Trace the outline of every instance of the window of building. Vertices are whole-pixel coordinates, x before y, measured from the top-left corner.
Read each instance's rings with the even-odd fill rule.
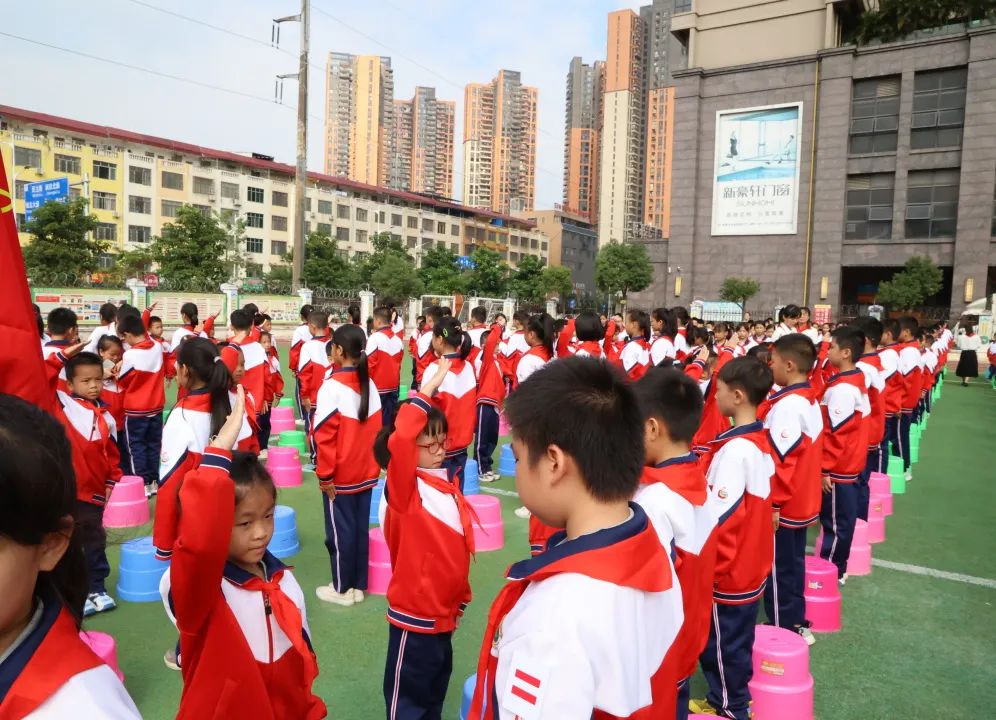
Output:
[[[55,172],[79,175],[81,174],[81,160],[77,157],[60,154],[54,154],[54,164]]]
[[[333,205],[331,201],[319,200],[317,205],[319,213],[327,215],[331,215],[333,211]]]
[[[858,175],[849,176],[847,182],[845,239],[890,239],[892,234],[893,199],[894,195],[894,175],[889,173]]]
[[[288,194],[285,192],[274,191],[271,193],[272,197],[272,205],[277,206],[284,207],[288,207]]]
[[[961,146],[965,112],[967,77],[967,69],[963,67],[915,74],[911,139],[911,149],[921,149]]]
[[[459,251],[459,244],[457,243],[451,243],[450,246],[450,250],[454,253],[458,253]]]
[[[246,251],[250,253],[262,253],[264,244],[262,238],[256,238],[246,237]]]
[[[98,268],[102,270],[107,270],[112,269],[115,265],[115,255],[107,252],[103,252],[99,254],[97,259],[98,263]]]
[[[336,240],[339,242],[349,242],[350,238],[349,227],[336,227]]]
[[[433,230],[434,224],[432,219],[423,219],[422,224],[422,232],[432,232]]]
[[[271,255],[282,256],[286,255],[287,251],[287,241],[271,241]]]
[[[264,202],[264,190],[261,188],[251,187],[251,186],[247,188],[247,200],[250,202],[255,202],[260,203]]]
[[[151,214],[152,210],[152,199],[148,197],[136,196],[129,196],[129,203],[128,208],[130,212],[145,214]]]
[[[951,238],[955,236],[959,194],[959,169],[945,169],[929,171],[917,171],[908,173],[907,202],[905,220],[905,234],[907,238]]]
[[[407,227],[411,229],[418,229],[418,218],[410,215],[407,219]]]
[[[446,223],[441,221],[437,221],[436,226],[436,232],[440,234],[445,234],[446,230]]]
[[[116,164],[103,161],[94,160],[92,163],[93,177],[101,179],[116,180]]]
[[[131,225],[128,228],[128,241],[134,243],[147,243],[151,242],[151,227]]]
[[[17,167],[33,167],[37,169],[41,169],[42,162],[40,149],[30,148],[26,148],[15,146],[14,151],[14,165]]]
[[[288,221],[287,217],[274,215],[271,218],[271,229],[277,231],[286,231],[288,227]]]
[[[310,234],[311,230],[311,223],[307,221],[306,220],[304,224],[305,234]]]
[[[168,217],[172,218],[177,216],[180,208],[182,207],[182,203],[177,201],[161,200],[161,213],[163,217]]]
[[[25,188],[29,181],[23,180],[15,180],[15,199],[23,199],[25,194]]]
[[[183,189],[183,174],[164,171],[161,174],[161,181],[162,187],[166,189],[181,190]]]
[[[209,218],[212,217],[212,209],[210,206],[204,205],[195,204],[191,206],[205,217]]]
[[[324,235],[331,237],[332,233],[332,223],[323,223],[319,222],[317,225],[317,232]]]
[[[356,208],[356,220],[359,222],[368,222],[368,211],[363,208]]]
[[[76,187],[70,186],[69,191],[69,195],[71,200],[75,200],[79,199],[82,195],[82,191],[80,187]]]
[[[193,179],[193,191],[196,194],[211,195],[215,194],[215,184],[213,179],[194,176]]]
[[[237,214],[235,210],[230,208],[224,208],[219,211],[219,217],[223,223],[234,223],[237,218]]]
[[[530,241],[530,248],[534,250],[538,248],[538,240],[535,238],[531,238]]]
[[[407,239],[407,247],[411,249],[415,248],[417,245],[417,238],[414,236],[407,236],[406,241]]]
[[[512,261],[518,261],[520,255],[516,252],[510,252],[509,255],[509,259]]]
[[[356,244],[363,244],[367,243],[368,239],[368,231],[364,230],[357,230],[356,235]]]
[[[541,243],[541,251],[546,252],[548,251],[548,242],[544,241],[542,242]]]
[[[451,235],[455,236],[459,236],[459,225],[454,224],[450,226]]]
[[[151,168],[131,166],[128,168],[129,172],[129,182],[146,186],[152,186]]]
[[[112,223],[98,223],[95,232],[95,236],[97,240],[110,241],[116,241],[117,237],[117,226]]]
[[[850,130],[850,153],[856,155],[884,152],[894,152],[897,146],[900,85],[899,75],[857,81],[853,82]]]
[[[262,213],[246,212],[246,227],[263,228],[264,226],[264,216]]]
[[[227,198],[235,200],[239,199],[239,185],[234,183],[220,182],[220,193],[222,198]]]
[[[312,207],[312,201],[310,197],[306,197],[305,200],[305,210],[309,212],[311,211]]]
[[[97,191],[92,192],[93,207],[96,209],[111,211],[116,211],[116,195],[112,193]]]
[[[336,208],[336,215],[338,219],[346,220],[350,219],[350,207],[347,205],[338,204]]]
[[[391,227],[401,227],[402,223],[402,215],[398,214],[391,214]]]

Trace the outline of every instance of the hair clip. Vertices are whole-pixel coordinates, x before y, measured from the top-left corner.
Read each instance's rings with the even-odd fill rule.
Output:
[[[222,359],[220,355],[214,357],[213,360],[215,363],[222,362]]]

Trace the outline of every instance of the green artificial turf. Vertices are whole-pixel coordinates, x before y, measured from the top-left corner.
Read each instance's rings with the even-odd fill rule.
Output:
[[[950,720],[989,717],[996,702],[993,670],[996,666],[996,590],[876,567],[870,577],[852,578],[844,588],[843,632],[821,636],[810,652],[811,671],[815,679],[816,717],[820,720]],[[887,543],[874,546],[874,557],[996,579],[992,540],[994,462],[992,428],[996,426],[996,391],[981,383],[963,389],[951,378],[922,438],[921,457],[906,495],[895,498],[895,513],[887,522]],[[373,596],[351,609],[327,605],[314,597],[314,588],[330,581],[320,501],[313,475],[307,475],[304,486],[281,490],[278,502],[295,507],[302,550],[290,560],[306,595],[310,628],[321,671],[314,690],[326,700],[331,716],[343,720],[364,720],[384,717],[382,686],[387,637],[384,597]],[[154,720],[174,717],[181,688],[180,674],[165,669],[161,657],[177,638],[159,603],[121,603],[116,611],[87,620],[86,627],[114,634],[127,687],[145,717]],[[458,716],[463,681],[474,671],[488,608],[501,583],[506,566],[528,555],[527,523],[513,516],[516,498],[502,497],[506,544],[502,551],[478,553],[470,575],[475,598],[454,638],[454,671],[444,717],[453,720]],[[112,569],[109,587],[113,593],[120,550],[114,545],[109,551]],[[150,533],[147,527],[111,535],[117,541]],[[694,696],[704,695],[702,676],[694,678]],[[502,479],[495,487],[513,489],[512,480]]]

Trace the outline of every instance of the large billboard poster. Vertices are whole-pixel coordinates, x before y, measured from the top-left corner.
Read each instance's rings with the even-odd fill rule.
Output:
[[[792,234],[797,232],[800,132],[803,103],[790,104],[717,111],[716,126],[712,225],[712,235],[728,236],[741,235]]]

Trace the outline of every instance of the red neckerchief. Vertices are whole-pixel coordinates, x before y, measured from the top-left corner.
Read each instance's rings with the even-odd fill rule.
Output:
[[[73,400],[93,413],[94,420],[91,426],[90,433],[86,440],[91,443],[94,429],[96,429],[100,440],[103,441],[110,437],[110,432],[109,427],[103,415],[103,409],[98,402],[93,402],[75,395],[71,395]],[[107,450],[106,445],[102,441],[101,446],[101,451],[106,461],[107,458]]]
[[[532,347],[522,356],[529,355],[539,356],[544,362],[549,362],[551,359],[551,355],[544,345],[537,345]]]
[[[809,380],[789,385],[770,395],[758,406],[756,416],[758,421],[764,421],[764,420],[776,401],[790,394],[796,394],[803,395],[808,401],[815,401],[814,392]]]
[[[653,466],[644,466],[640,479],[641,484],[648,485],[656,483],[661,483],[690,502],[696,505],[703,505],[707,498],[707,490],[703,474],[698,465],[699,458],[690,451],[687,455],[670,459]]]
[[[594,357],[600,357],[604,354],[602,344],[600,341],[583,341],[575,348],[575,352],[582,350],[584,350]]]
[[[428,470],[420,468],[417,471],[417,477],[431,487],[444,494],[452,496],[457,506],[458,511],[467,549],[471,556],[475,555],[475,545],[472,525],[476,524],[481,527],[480,520],[472,506],[467,502],[465,497],[454,482],[439,477]]]
[[[154,342],[150,336],[146,335],[144,339],[140,342],[136,344],[131,346],[132,349],[137,349],[142,350],[149,349],[155,346]]]

